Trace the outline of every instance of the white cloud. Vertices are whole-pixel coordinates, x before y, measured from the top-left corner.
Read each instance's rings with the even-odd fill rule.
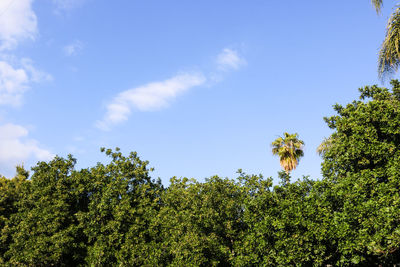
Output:
[[[18,106],[21,102],[21,98],[23,94],[27,89],[29,80],[27,73],[24,69],[15,69],[5,61],[0,61],[0,105],[7,105]]]
[[[230,48],[226,48],[222,50],[222,51],[217,57],[216,61],[218,69],[218,70],[223,71],[237,70],[241,67],[246,64],[246,60],[242,57],[239,54],[236,50],[228,49]]]
[[[0,51],[8,50],[12,49],[16,47],[20,41],[27,39],[34,39],[37,32],[37,19],[35,14],[32,9],[32,4],[33,0],[16,0],[12,1],[0,0]]]
[[[27,160],[31,159],[40,160],[49,160],[55,156],[52,153],[45,149],[41,148],[37,141],[33,139],[27,138],[29,133],[27,129],[19,125],[8,123],[9,124],[0,125],[0,166],[3,166],[9,168],[15,167],[15,165],[20,164]]]
[[[207,80],[213,83],[220,82],[228,72],[238,70],[243,66],[247,64],[245,59],[234,49],[224,48],[216,58],[216,66],[217,70],[215,70],[205,77],[202,73],[183,73],[161,82],[155,82],[146,84],[142,86],[124,91],[118,94],[106,107],[107,110],[103,120],[96,122],[96,126],[100,129],[105,130],[109,130],[111,126],[126,121],[134,108],[140,111],[151,111],[158,110],[167,106],[177,96],[193,87],[205,84]]]
[[[104,130],[108,129],[110,125],[119,123],[128,119],[132,109],[135,108],[141,111],[151,111],[158,110],[167,106],[173,99],[191,88],[204,84],[207,81],[203,74],[199,73],[182,73],[164,81],[158,82],[154,82],[138,87],[121,92],[115,97],[107,107],[106,115],[102,121],[97,122],[97,127]]]
[[[81,41],[77,40],[76,40],[70,44],[63,47],[63,48],[65,55],[70,56],[74,56],[76,55],[83,49],[84,45]]]
[[[40,71],[33,67],[31,59],[23,59],[21,62],[21,68],[15,68],[6,61],[0,61],[0,105],[6,105],[17,106],[21,104],[22,97],[25,91],[28,89],[31,82],[38,82],[50,80],[53,78],[50,75],[44,72]]]
[[[23,94],[30,86],[31,82],[38,82],[52,79],[50,75],[34,68],[31,60],[26,58],[17,61],[14,56],[5,54],[4,51],[15,49],[20,42],[26,39],[34,39],[37,33],[37,19],[32,7],[33,0],[0,0],[0,52],[3,52],[0,56],[0,105],[9,105],[16,106],[20,105]]]

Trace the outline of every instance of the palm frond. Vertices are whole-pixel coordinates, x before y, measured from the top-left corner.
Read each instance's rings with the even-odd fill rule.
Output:
[[[273,155],[278,155],[280,159],[280,164],[287,174],[288,173],[296,168],[298,164],[300,159],[304,154],[302,147],[304,146],[304,142],[298,139],[298,133],[292,134],[288,134],[290,133],[284,132],[283,137],[279,137],[272,142],[272,151]]]
[[[371,0],[371,1],[375,8],[377,13],[379,14],[383,5],[383,0]]]
[[[387,75],[392,74],[398,70],[400,63],[400,52],[399,48],[400,38],[400,8],[397,8],[393,13],[390,18],[387,26],[385,38],[383,42],[379,53],[378,66],[378,73],[380,78],[383,79]]]
[[[325,154],[332,146],[333,144],[333,140],[332,136],[328,138],[324,138],[324,139],[321,143],[317,148],[317,153],[321,156]]]

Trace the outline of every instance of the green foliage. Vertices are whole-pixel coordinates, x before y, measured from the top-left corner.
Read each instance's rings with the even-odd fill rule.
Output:
[[[4,254],[8,249],[8,248],[11,243],[10,237],[7,233],[10,222],[9,220],[11,216],[18,212],[16,204],[22,197],[22,190],[28,182],[29,173],[22,167],[18,166],[17,169],[17,174],[14,178],[10,179],[5,178],[0,176],[0,230],[1,228],[0,237],[0,263],[4,263]]]
[[[249,175],[239,170],[239,178],[234,180],[214,176],[202,182],[185,178],[172,178],[169,188],[163,188],[160,182],[151,179],[147,161],[142,161],[134,152],[124,157],[119,150],[101,149],[111,159],[108,164],[98,164],[91,168],[75,170],[76,160],[70,156],[66,159],[57,157],[49,162],[39,162],[32,170],[32,176],[21,167],[17,167],[17,175],[10,180],[0,176],[0,266],[327,266],[392,266],[400,261],[400,82],[392,81],[392,90],[371,85],[360,89],[360,99],[345,106],[335,105],[336,115],[325,119],[333,133],[327,140],[322,153],[322,169],[324,178],[318,182],[305,177],[291,184],[289,172],[282,171],[278,175],[282,182],[274,186],[271,178],[264,179],[261,175]],[[303,144],[296,135],[287,135],[276,142],[276,151],[288,144],[285,140],[298,140],[298,148]]]
[[[256,186],[255,194],[247,194],[244,218],[249,230],[246,234],[241,258],[243,262],[239,266],[320,266],[334,261],[336,256],[336,249],[334,241],[334,234],[331,227],[332,210],[331,193],[328,189],[329,185],[326,181],[314,182],[305,178],[301,181],[272,188],[272,180],[264,180],[253,176],[251,182],[252,186]],[[247,187],[250,186],[247,181]]]
[[[360,100],[352,102],[345,107],[338,105],[334,106],[338,114],[326,119],[329,126],[335,131],[331,137],[333,141],[331,146],[323,155],[324,161],[322,165],[322,170],[326,178],[334,183],[332,189],[336,196],[336,201],[341,204],[335,212],[334,223],[339,241],[338,248],[342,252],[340,262],[344,264],[371,264],[375,262],[381,262],[394,263],[399,260],[400,232],[400,196],[398,192],[400,185],[400,82],[392,81],[392,90],[375,86],[368,86],[360,89]]]
[[[159,215],[159,223],[162,230],[162,247],[168,256],[160,259],[163,264],[170,264],[174,266],[190,265],[191,266],[225,266],[232,263],[237,253],[237,249],[241,247],[240,241],[246,226],[242,221],[243,205],[243,194],[239,185],[232,180],[222,179],[216,176],[209,179],[204,183],[200,183],[186,178],[182,179],[172,178],[170,187],[163,193],[163,206]]]
[[[15,205],[18,210],[18,212],[11,215],[9,222],[3,232],[11,237],[12,241],[7,252],[4,255],[10,264],[15,265],[25,265],[29,266],[38,265],[66,265],[77,264],[82,260],[82,256],[77,252],[83,249],[84,245],[80,239],[80,233],[75,214],[77,207],[78,194],[73,189],[74,182],[73,177],[73,169],[76,161],[71,157],[64,159],[57,157],[49,163],[41,162],[33,169],[34,172],[29,183],[25,183],[21,193],[22,195]]]
[[[400,173],[400,169],[396,168],[400,155],[400,83],[397,81],[392,81],[393,88],[391,93],[387,88],[380,88],[376,86],[368,86],[360,89],[360,100],[349,104],[345,107],[337,104],[334,108],[339,115],[330,117],[325,119],[331,129],[336,130],[331,137],[332,143],[330,148],[323,154],[324,162],[322,169],[325,177],[336,179],[347,176],[348,173],[359,173],[363,171],[371,174],[379,181],[388,181],[397,177]],[[369,99],[372,101],[364,102]]]
[[[83,189],[87,198],[87,210],[78,213],[77,217],[88,241],[86,263],[92,266],[107,266],[116,264],[124,266],[139,266],[146,263],[148,254],[152,251],[152,242],[158,238],[152,230],[151,225],[151,219],[156,215],[159,208],[159,199],[162,188],[159,182],[152,181],[149,175],[148,162],[140,160],[136,153],[131,153],[128,157],[124,157],[118,148],[114,151],[101,149],[113,159],[109,165],[99,164],[81,176],[80,185],[86,185]]]
[[[96,167],[79,171],[74,170],[76,160],[70,156],[66,159],[57,157],[49,163],[43,162],[38,163],[30,180],[26,180],[28,174],[19,167],[17,177],[10,180],[0,178],[2,207],[0,216],[1,220],[1,261],[11,265],[34,266],[73,266],[86,265],[95,266],[120,265],[127,266],[142,265],[146,260],[145,255],[152,251],[151,242],[154,236],[149,226],[152,218],[157,214],[162,188],[159,182],[153,182],[148,175],[147,163],[140,160],[134,152],[128,157],[124,157],[117,149],[116,153],[108,149],[105,153],[113,159],[109,165],[98,164]]]

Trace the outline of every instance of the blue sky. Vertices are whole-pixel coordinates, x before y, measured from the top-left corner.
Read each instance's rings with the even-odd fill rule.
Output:
[[[280,168],[278,158],[272,156],[270,143],[284,132],[297,132],[305,144],[305,155],[293,175],[294,179],[306,175],[319,180],[321,160],[315,151],[320,142],[331,133],[322,118],[333,114],[332,105],[336,103],[346,104],[358,97],[358,87],[380,83],[377,77],[377,54],[383,37],[387,19],[397,1],[384,1],[383,13],[378,17],[369,1],[188,1],[22,0],[0,0],[0,173],[10,178],[15,172],[15,165],[22,163],[29,168],[39,160],[50,160],[54,155],[65,156],[71,153],[78,159],[78,168],[88,167],[108,160],[99,151],[100,147],[113,148],[117,146],[125,153],[136,151],[156,169],[152,177],[160,177],[165,185],[172,176],[193,177],[200,180],[215,175],[234,178],[236,170],[240,168],[249,173],[276,177]]]

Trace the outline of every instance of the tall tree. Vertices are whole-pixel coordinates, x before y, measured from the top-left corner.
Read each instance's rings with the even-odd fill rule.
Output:
[[[300,159],[304,154],[303,150],[304,142],[298,138],[298,133],[292,134],[288,134],[290,133],[285,132],[283,137],[277,138],[272,144],[272,151],[273,155],[278,155],[280,159],[280,164],[287,174],[296,168],[298,164]]]

